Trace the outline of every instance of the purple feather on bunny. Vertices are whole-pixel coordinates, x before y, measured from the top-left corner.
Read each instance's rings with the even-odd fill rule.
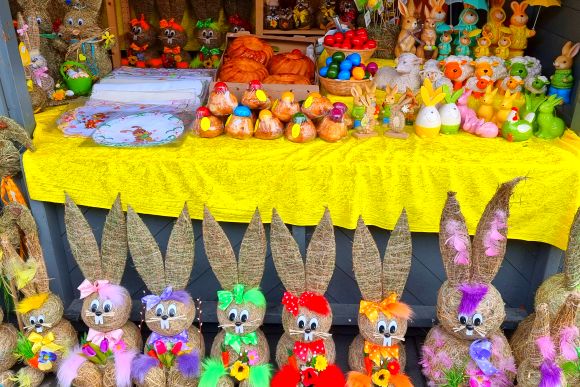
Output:
[[[488,292],[488,286],[484,284],[470,284],[466,283],[460,285],[459,289],[462,293],[462,296],[458,311],[461,314],[465,314],[470,315],[474,313],[477,309],[480,303]]]

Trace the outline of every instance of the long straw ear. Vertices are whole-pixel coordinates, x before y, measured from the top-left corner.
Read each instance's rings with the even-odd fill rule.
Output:
[[[400,300],[411,268],[412,252],[411,236],[406,210],[404,208],[395,227],[390,236],[386,250],[382,268],[383,284],[383,297],[387,297],[394,292]]]
[[[580,292],[573,292],[569,294],[564,303],[560,308],[555,318],[552,323],[551,328],[551,335],[555,338],[559,338],[562,330],[566,328],[575,326],[576,318],[578,310],[580,303]]]
[[[46,293],[50,292],[49,279],[43,253],[38,234],[36,223],[30,210],[26,207],[18,203],[13,204],[19,207],[20,214],[17,220],[18,227],[24,235],[27,257],[27,263],[31,263],[32,260],[36,266],[36,273],[33,282],[37,292],[40,293]]]
[[[24,267],[24,263],[8,239],[7,235],[3,234],[0,237],[0,251],[3,252],[2,263],[2,268],[1,272],[6,272],[9,278],[16,278],[18,275],[18,268]],[[37,294],[37,291],[33,280],[28,279],[28,282],[22,284],[20,291],[27,297]],[[34,276],[36,276],[35,272]]]
[[[204,207],[203,232],[203,237],[205,249],[208,259],[213,271],[221,285],[225,289],[231,289],[238,283],[237,262],[235,255],[230,242],[220,225],[216,221],[207,207]]]
[[[256,209],[252,219],[246,231],[240,248],[238,264],[238,272],[239,282],[250,288],[259,287],[263,275],[267,248],[265,232],[258,209]]]
[[[443,263],[449,282],[451,286],[456,286],[469,280],[471,265],[471,242],[465,220],[454,192],[448,192],[448,196],[442,214],[440,222],[439,243]]]
[[[564,272],[566,280],[566,285],[569,290],[577,289],[580,285],[580,207],[576,213],[570,231],[568,245],[565,255],[564,268]]]
[[[195,243],[193,228],[186,203],[172,230],[168,243],[165,259],[165,269],[166,285],[172,285],[176,289],[185,289],[188,284],[194,263]]]
[[[65,211],[65,226],[71,251],[84,277],[92,282],[99,279],[105,279],[101,264],[101,259],[97,243],[91,228],[80,210],[68,194],[66,194]]]
[[[335,269],[336,249],[336,244],[333,225],[328,208],[326,208],[323,216],[316,228],[313,234],[307,249],[305,269],[306,279],[306,290],[318,293],[323,295],[327,289]]]
[[[514,189],[518,182],[524,179],[519,177],[502,184],[493,197],[487,205],[477,227],[473,243],[473,251],[472,282],[479,283],[490,283],[498,272],[505,254],[507,243],[507,223],[509,216],[509,202]]]
[[[306,289],[306,281],[305,266],[298,246],[295,240],[275,209],[273,209],[272,216],[270,241],[272,256],[278,275],[287,290],[296,295],[303,293]]]
[[[353,270],[363,299],[379,303],[382,299],[382,280],[381,276],[382,270],[382,265],[378,248],[372,236],[364,222],[361,215],[358,220],[357,227],[354,234],[352,254],[353,264]]]
[[[118,195],[113,205],[106,218],[101,241],[101,257],[104,279],[108,279],[112,284],[120,284],[124,273],[126,264],[128,249],[126,220],[122,208],[120,195]]]
[[[537,342],[538,339],[545,340],[549,340],[549,342],[544,344],[551,344],[553,347],[553,342],[551,342],[550,331],[550,319],[548,305],[544,303],[537,305],[533,322],[531,327],[530,334],[531,339],[527,343],[528,347],[526,353],[533,366],[538,367],[541,365],[544,360],[540,349]]]
[[[135,268],[151,292],[159,294],[164,290],[166,282],[163,260],[160,250],[153,236],[138,214],[134,211],[132,207],[128,205],[127,217],[128,243]]]

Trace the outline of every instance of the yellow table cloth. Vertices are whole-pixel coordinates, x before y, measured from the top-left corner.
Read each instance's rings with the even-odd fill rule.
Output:
[[[551,141],[535,139],[520,143],[510,143],[502,139],[483,139],[465,133],[423,140],[413,135],[407,140],[378,137],[362,140],[351,137],[339,143],[327,143],[319,139],[307,144],[295,144],[284,139],[269,141],[254,139],[242,141],[223,136],[215,139],[201,139],[188,134],[180,145],[151,148],[113,148],[94,146],[89,139],[65,138],[54,123],[64,109],[56,108],[38,115],[34,141],[37,151],[24,153],[24,169],[31,199],[41,201],[63,203],[66,190],[79,205],[108,208],[120,191],[124,205],[129,204],[141,213],[176,217],[187,200],[192,218],[201,219],[205,203],[219,221],[249,222],[256,207],[260,208],[264,221],[270,222],[272,207],[277,208],[286,223],[303,226],[318,224],[325,206],[329,207],[335,225],[353,229],[360,214],[367,224],[392,229],[403,207],[407,208],[411,230],[418,232],[437,232],[447,190],[456,191],[472,234],[485,206],[499,184],[517,176],[529,176],[516,190],[512,201],[509,238],[546,242],[561,248],[566,248],[568,230],[580,201],[580,137],[568,130],[562,139]]]

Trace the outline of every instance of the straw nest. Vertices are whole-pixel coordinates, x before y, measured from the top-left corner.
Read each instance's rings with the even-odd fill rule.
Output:
[[[302,338],[302,335],[290,337],[286,331],[281,337],[277,345],[276,354],[276,362],[279,368],[283,367],[288,361],[289,353],[293,352],[295,342],[301,340],[294,340],[299,337]],[[336,358],[336,350],[334,341],[331,336],[330,338],[324,339],[325,351],[326,352],[325,356],[329,364],[334,363]],[[303,361],[296,357],[296,361],[299,367],[305,364]]]
[[[259,360],[258,364],[265,364],[269,363],[270,357],[270,353],[267,340],[263,332],[259,328],[256,331],[258,337],[257,341],[259,342],[254,346],[241,343],[241,353],[255,349],[258,353]],[[222,346],[225,336],[225,331],[223,330],[218,333],[213,342],[211,350],[211,357],[217,358],[221,358]],[[229,345],[227,348],[229,353],[230,365],[234,363],[238,359],[239,355]]]
[[[17,331],[13,325],[9,324],[0,324],[0,369],[5,370],[10,369],[16,362],[16,358],[13,354],[13,351],[16,345],[17,339]]]
[[[348,364],[350,369],[361,372],[367,372],[364,363],[364,343],[365,339],[360,334],[355,337],[349,348]],[[394,345],[398,345],[399,349],[399,356],[398,361],[400,365],[401,369],[404,369],[406,364],[406,355],[405,346],[399,343]]]
[[[442,326],[446,329],[448,333],[459,339],[471,341],[478,339],[478,335],[468,336],[465,333],[465,329],[457,332],[453,332],[453,328],[460,326],[458,319],[458,310],[462,296],[461,291],[456,288],[451,286],[448,280],[442,284],[438,294],[437,311],[437,316]],[[487,332],[491,332],[499,329],[505,318],[505,309],[503,300],[500,293],[493,285],[489,284],[487,293],[480,303],[477,308],[477,312],[483,316],[483,322],[480,328]]]
[[[566,298],[575,290],[568,288],[566,274],[562,273],[559,273],[552,276],[542,283],[542,285],[537,290],[535,298],[535,306],[545,302],[548,306],[549,312],[552,319],[555,317],[561,307],[565,302]],[[576,313],[576,326],[580,326],[580,313]]]

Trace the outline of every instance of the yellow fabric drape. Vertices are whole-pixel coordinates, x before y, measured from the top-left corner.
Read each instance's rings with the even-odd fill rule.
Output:
[[[422,140],[412,134],[407,141],[381,136],[360,141],[352,137],[338,143],[327,143],[319,139],[307,144],[296,144],[283,139],[269,141],[254,139],[242,141],[222,136],[210,140],[187,135],[181,143],[171,146],[125,149],[94,146],[90,139],[64,138],[54,122],[65,109],[60,106],[37,115],[37,126],[34,136],[35,152],[24,153],[24,166],[29,193],[34,200],[63,203],[66,190],[79,205],[109,208],[120,191],[124,205],[132,204],[137,212],[176,217],[187,200],[192,218],[201,219],[205,203],[219,221],[249,222],[256,207],[260,208],[264,221],[269,222],[272,207],[276,207],[286,223],[300,226],[318,224],[325,206],[329,207],[335,225],[355,229],[358,216],[362,214],[367,224],[392,229],[403,207],[407,209],[411,231],[437,232],[447,191],[455,190],[472,234],[486,204],[500,183],[518,176],[529,176],[528,180],[519,184],[512,199],[508,238],[545,242],[561,248],[566,248],[568,230],[580,201],[580,138],[570,130],[561,139],[547,141],[534,138],[527,142],[510,143],[502,139],[483,139],[465,133]]]

